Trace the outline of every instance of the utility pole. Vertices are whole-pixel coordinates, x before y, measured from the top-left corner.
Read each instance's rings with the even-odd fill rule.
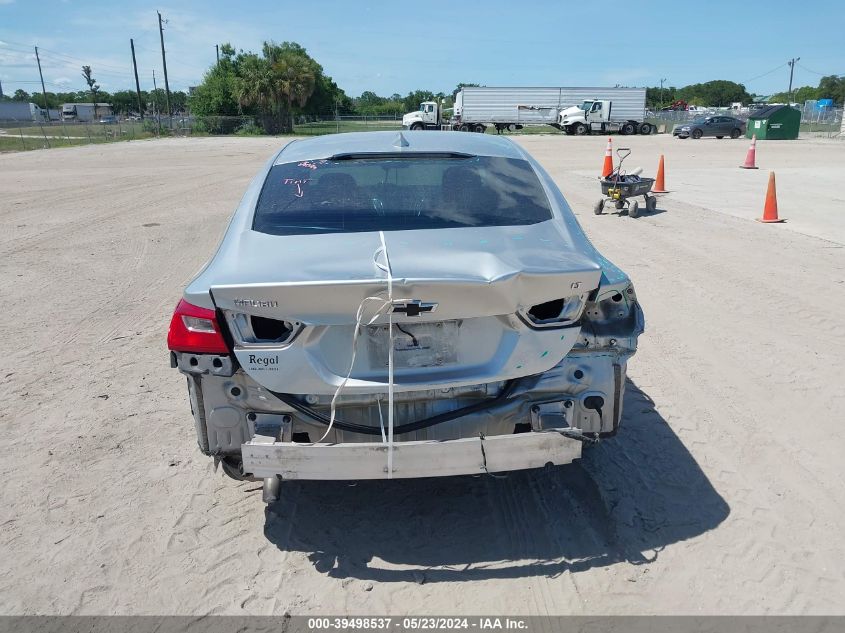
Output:
[[[141,101],[141,97],[136,58],[135,54],[134,41],[133,39],[130,39],[130,43],[132,55],[132,59],[136,86],[136,91],[139,113],[142,122],[144,118],[144,109]]]
[[[794,58],[788,62],[790,69],[789,87],[788,91],[790,104],[791,104],[793,100],[792,95],[792,88],[794,68],[795,63],[800,60],[800,57]]]
[[[663,103],[663,95],[664,97],[663,86],[664,82],[668,79],[665,78],[661,78],[660,81],[660,95],[659,100],[660,104],[659,106],[662,111]]]
[[[168,77],[167,73],[165,49],[163,37],[163,32],[162,17],[159,11],[157,12],[159,25],[161,49],[163,66],[165,84],[166,102],[167,114],[169,118],[171,128],[172,126],[172,115]]]
[[[339,133],[339,124],[340,120],[339,115],[339,99],[335,97],[335,110],[336,128],[336,132]]]
[[[3,98],[4,94],[3,96],[2,84],[2,81],[0,81],[0,98]]]
[[[215,45],[216,53],[217,65],[219,66],[220,57],[219,56],[219,44],[217,44]]]
[[[157,98],[157,86],[155,76],[155,69],[152,70],[152,75],[154,87],[154,93],[153,91],[154,99],[153,103],[154,105],[154,112],[157,121],[158,131],[159,137],[161,132],[161,126],[160,117],[158,109]]]
[[[42,87],[42,91],[44,102],[45,112],[47,117],[47,121],[50,122],[49,104],[48,106],[46,91],[40,61],[40,59],[37,46],[35,46],[35,51],[40,78]]]

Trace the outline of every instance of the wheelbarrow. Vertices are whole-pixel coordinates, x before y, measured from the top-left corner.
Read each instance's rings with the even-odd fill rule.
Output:
[[[650,212],[656,210],[657,197],[649,194],[655,180],[651,178],[642,178],[636,175],[627,175],[622,172],[622,164],[632,151],[628,148],[617,148],[617,154],[620,163],[607,178],[600,179],[601,189],[603,196],[596,204],[593,211],[597,215],[602,214],[606,204],[613,204],[615,209],[623,213],[626,209],[628,215],[635,218],[640,215],[640,209],[638,201],[629,199],[639,196],[643,196],[645,201],[645,209]]]

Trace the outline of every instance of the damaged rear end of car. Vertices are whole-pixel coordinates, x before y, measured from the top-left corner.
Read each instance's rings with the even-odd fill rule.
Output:
[[[643,316],[629,278],[592,248],[557,188],[540,166],[515,145],[500,139],[470,139],[465,135],[385,134],[339,135],[289,145],[254,179],[214,257],[189,285],[172,319],[168,340],[172,365],[186,375],[199,446],[233,477],[264,479],[266,499],[273,500],[283,479],[379,479],[493,473],[567,463],[579,458],[584,445],[615,434],[620,425],[627,363],[643,330]]]

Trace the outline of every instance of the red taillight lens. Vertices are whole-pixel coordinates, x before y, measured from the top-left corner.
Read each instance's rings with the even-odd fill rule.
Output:
[[[202,353],[216,353],[225,354],[229,351],[216,320],[216,315],[215,311],[190,304],[183,299],[179,303],[175,310],[171,321],[167,339],[168,347],[171,351]]]

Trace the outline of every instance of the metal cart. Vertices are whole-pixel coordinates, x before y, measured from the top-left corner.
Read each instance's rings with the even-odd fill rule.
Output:
[[[628,199],[642,195],[645,200],[645,209],[650,212],[656,209],[656,197],[649,194],[654,182],[654,178],[642,178],[635,176],[626,176],[622,171],[622,163],[631,153],[630,148],[617,148],[617,154],[620,163],[607,178],[600,180],[603,197],[596,204],[593,212],[597,215],[602,214],[606,203],[613,203],[616,210],[621,211],[627,209],[628,216],[636,218],[640,215],[639,203],[635,200]]]

